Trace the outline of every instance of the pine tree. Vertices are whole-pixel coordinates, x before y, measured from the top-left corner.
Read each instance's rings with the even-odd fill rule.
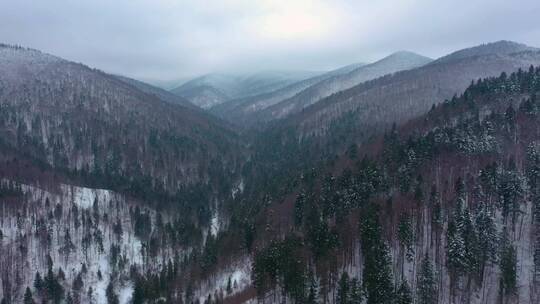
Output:
[[[88,296],[89,303],[93,303],[94,299],[94,291],[91,285],[88,289],[87,294],[87,298]]]
[[[497,233],[494,220],[492,214],[487,207],[486,204],[482,204],[479,209],[476,215],[475,220],[475,224],[477,228],[478,234],[478,244],[480,255],[479,259],[480,261],[480,273],[483,274],[486,263],[495,261],[497,252],[497,244],[498,240]]]
[[[350,282],[350,304],[361,304],[362,302],[362,294],[361,285],[357,278],[353,278]]]
[[[449,222],[447,232],[447,257],[448,267],[451,272],[458,275],[464,271],[467,262],[465,254],[466,250],[465,245],[465,241],[463,238],[464,221],[463,214],[463,199],[459,198],[455,207],[452,219]]]
[[[78,292],[82,289],[83,285],[83,282],[81,273],[79,272],[74,280],[73,285],[72,283],[73,289],[74,291]]]
[[[35,303],[33,298],[32,293],[29,287],[26,287],[26,288],[23,299],[24,303],[25,304],[33,304]]]
[[[378,213],[375,205],[369,205],[362,214],[362,219],[360,225],[360,231],[362,246],[362,252],[364,260],[363,282],[363,286],[366,293],[367,304],[391,304],[394,296],[393,293],[392,274],[390,266],[391,262],[389,251],[386,245],[382,239],[381,227],[378,218]]]
[[[138,279],[139,280],[136,280],[132,297],[132,303],[135,304],[140,304],[144,303],[144,288],[142,280]]]
[[[437,189],[435,185],[433,185],[431,189],[429,203],[431,207],[431,223],[434,228],[435,231],[438,232],[441,230],[442,224],[442,210],[441,205],[439,201],[439,195],[437,191]]]
[[[480,260],[481,255],[480,250],[477,230],[473,223],[469,211],[465,210],[463,218],[464,219],[462,235],[462,239],[464,240],[465,252],[465,268],[469,274],[476,275],[481,277],[480,270]]]
[[[295,202],[294,209],[294,222],[296,227],[300,227],[302,224],[303,219],[304,215],[304,211],[306,203],[306,196],[304,190],[302,190],[298,195]]]
[[[112,280],[110,280],[108,285],[106,289],[106,293],[107,303],[110,304],[119,304],[119,300],[118,296],[115,292],[114,290],[114,286]]]
[[[338,284],[337,299],[336,303],[339,304],[348,304],[349,302],[349,294],[350,290],[349,281],[349,277],[347,272],[343,272],[340,279]]]
[[[65,280],[65,273],[61,267],[59,267],[57,278],[60,280],[63,280],[61,281]]]
[[[500,199],[502,207],[502,211],[503,217],[507,218],[511,214],[513,219],[515,219],[515,215],[519,212],[519,203],[524,194],[523,183],[522,175],[513,168],[515,165],[512,161],[509,166],[511,169],[507,170],[503,170],[499,179],[498,192]]]
[[[517,258],[515,248],[505,235],[503,238],[503,245],[502,250],[500,254],[500,261],[499,266],[501,271],[500,286],[500,291],[501,295],[508,295],[515,294],[517,287],[517,275],[516,271],[517,265]]]
[[[406,280],[403,280],[400,285],[396,293],[396,299],[395,304],[411,304],[413,303],[412,294],[409,286]]]
[[[398,226],[398,239],[403,250],[406,251],[406,255],[409,260],[412,260],[414,254],[413,243],[413,235],[411,219],[409,215],[405,213],[403,213],[400,218]]]
[[[435,276],[432,264],[427,254],[426,254],[421,262],[417,280],[417,290],[418,304],[433,304],[437,303],[437,293]]]
[[[36,291],[41,292],[43,287],[43,281],[39,272],[36,272],[33,285],[36,290]]]
[[[232,292],[232,284],[230,275],[227,282],[226,291],[229,296]]]
[[[61,301],[64,297],[64,289],[62,285],[58,282],[58,279],[54,274],[52,270],[52,263],[50,263],[50,264],[47,276],[45,277],[44,284],[47,294],[53,301],[55,303],[60,303]]]
[[[319,289],[317,281],[313,273],[313,271],[309,271],[309,287],[307,299],[307,304],[314,304],[318,303],[318,297]]]
[[[363,284],[366,291],[367,304],[388,304],[392,303],[393,296],[392,273],[390,267],[391,261],[388,248],[384,242],[376,243],[374,248],[372,248],[369,256],[365,257],[363,279]]]

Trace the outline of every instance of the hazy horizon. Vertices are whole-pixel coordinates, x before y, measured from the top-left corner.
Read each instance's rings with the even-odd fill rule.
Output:
[[[4,2],[0,4],[0,42],[27,46],[106,71],[167,86],[209,73],[249,73],[272,70],[324,71],[359,62],[372,62],[396,51],[405,50],[436,58],[458,49],[501,40],[508,40],[540,47],[540,27],[534,14],[540,10],[540,2],[530,0],[514,3],[503,1],[446,1],[408,0],[397,3],[387,0],[374,3],[367,1],[326,1],[322,0],[264,1],[227,0],[221,1],[76,1],[51,0],[46,2]]]

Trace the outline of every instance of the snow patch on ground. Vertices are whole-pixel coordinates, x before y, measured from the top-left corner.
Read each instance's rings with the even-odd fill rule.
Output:
[[[238,193],[243,193],[245,185],[244,182],[243,177],[238,184],[231,190],[231,194],[233,198],[234,199]]]
[[[80,293],[81,304],[91,302],[87,295],[90,286],[93,290],[93,303],[107,303],[105,291],[113,272],[118,274],[115,283],[115,290],[118,294],[120,303],[129,303],[134,288],[128,278],[130,265],[143,265],[142,243],[134,234],[129,210],[131,206],[122,195],[108,190],[96,189],[63,184],[49,190],[42,186],[20,184],[24,197],[21,203],[14,207],[8,208],[0,199],[0,228],[4,236],[0,241],[0,268],[2,272],[17,273],[21,276],[19,283],[11,282],[12,288],[11,293],[14,297],[14,304],[20,301],[26,286],[33,287],[34,274],[38,271],[44,276],[47,271],[47,254],[52,258],[55,274],[61,266],[67,278],[62,283],[67,293],[71,291],[72,282],[81,271],[84,262],[88,271],[83,276],[84,286]],[[120,246],[120,254],[127,259],[128,263],[123,269],[113,269],[110,250],[113,244]],[[73,247],[67,254],[63,249],[66,243],[66,230],[70,234]],[[114,233],[113,227],[117,220],[121,222],[123,234],[119,236]],[[91,240],[85,250],[83,237],[90,234]],[[93,221],[96,225],[83,222],[83,216]],[[97,235],[101,235],[102,246],[98,246]],[[4,296],[5,291],[0,288],[0,299]],[[39,222],[43,222],[45,230],[39,228]],[[18,248],[23,248],[27,253],[21,254]],[[97,209],[93,208],[95,200]],[[101,272],[101,278],[97,275]],[[45,203],[48,199],[49,205]]]

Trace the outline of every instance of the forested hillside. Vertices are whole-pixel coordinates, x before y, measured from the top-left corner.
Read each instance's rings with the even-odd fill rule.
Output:
[[[139,274],[160,273],[166,265],[188,263],[190,254],[203,248],[208,235],[220,229],[219,214],[222,201],[231,198],[231,191],[240,179],[240,169],[245,157],[245,146],[229,125],[189,105],[183,107],[181,98],[170,98],[169,94],[139,83],[134,84],[97,70],[31,49],[16,46],[0,45],[0,274],[2,303],[22,303],[33,298],[37,302],[60,303],[106,303],[118,299],[123,303],[129,302]],[[167,235],[172,237],[160,251],[158,243]]]
[[[269,303],[285,297],[295,302],[370,303],[427,303],[535,303],[539,300],[538,287],[539,270],[538,179],[540,162],[539,103],[537,93],[540,89],[540,67],[475,82],[460,96],[435,107],[427,114],[391,131],[369,144],[350,149],[345,156],[329,162],[327,166],[303,174],[301,181],[291,194],[263,206],[254,225],[257,235],[251,247],[254,256],[252,279],[259,299]]]
[[[339,92],[323,99],[295,115],[269,123],[263,132],[251,132],[253,139],[253,156],[249,161],[258,178],[252,179],[263,185],[274,185],[273,193],[281,191],[288,185],[276,181],[290,181],[298,170],[304,170],[344,152],[353,144],[369,141],[391,127],[393,123],[403,123],[429,111],[432,106],[462,93],[473,80],[498,75],[502,72],[528,68],[531,64],[536,65],[540,64],[540,52],[513,42],[502,41],[466,49],[441,58],[421,67],[388,75],[362,83],[350,89]]]
[[[469,303],[539,303],[540,297],[540,51],[507,41],[458,51],[420,67],[370,80],[329,96],[284,119],[242,131],[167,92],[136,81],[112,75],[38,51],[15,46],[0,45],[0,298],[3,303],[334,303],[346,304]],[[275,90],[268,98],[307,88],[300,85]],[[306,105],[323,96],[315,94],[306,100]]]
[[[37,51],[3,45],[0,49],[0,67],[3,72],[0,76],[0,87],[2,144],[51,167],[69,172],[84,179],[91,184],[123,191],[152,200],[152,195],[181,193],[186,187],[196,185],[209,186],[208,190],[225,182],[217,180],[226,172],[234,172],[239,164],[238,159],[242,157],[239,140],[228,125],[197,110],[162,101],[157,95],[146,93],[105,73]]]
[[[413,69],[427,64],[433,60],[430,58],[410,52],[403,51],[392,54],[371,64],[360,67],[348,73],[332,77],[307,88],[294,96],[270,107],[258,116],[266,120],[270,120],[283,118],[296,113],[326,97],[338,92],[345,90],[365,82],[371,80],[398,72]]]
[[[526,69],[531,65],[540,65],[540,50],[511,42],[502,41],[494,43],[475,47],[462,51],[458,51],[456,57],[452,54],[441,58],[419,68],[390,75],[364,83],[350,89],[337,93],[306,109],[300,114],[292,118],[293,124],[299,126],[299,136],[303,137],[308,136],[335,138],[340,137],[340,132],[344,130],[350,133],[361,133],[365,136],[373,130],[390,125],[394,122],[404,122],[428,111],[434,103],[441,102],[463,92],[472,81],[480,78],[496,76],[505,71],[513,71],[519,68]],[[506,51],[499,52],[501,48]]]

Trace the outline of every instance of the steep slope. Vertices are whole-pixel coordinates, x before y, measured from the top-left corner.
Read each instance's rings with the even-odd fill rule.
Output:
[[[531,51],[529,47],[514,44],[514,50],[522,50],[514,53],[497,53],[499,44],[508,45],[507,41],[480,46],[460,53],[464,54],[470,51],[475,54],[485,54],[466,57],[460,55],[458,59],[450,60],[452,56],[435,61],[427,65],[412,70],[400,72],[367,82],[328,97],[315,104],[289,120],[290,125],[296,126],[299,131],[300,136],[323,135],[330,137],[338,136],[330,133],[344,128],[358,130],[362,130],[364,137],[373,131],[389,125],[393,122],[401,122],[426,112],[438,101],[449,99],[456,94],[460,94],[473,80],[485,77],[495,76],[505,71],[512,71],[519,68],[527,69],[532,65],[540,64],[540,52],[537,48]]]
[[[200,107],[207,108],[220,104],[228,100],[241,98],[249,96],[261,94],[279,89],[296,82],[313,76],[318,73],[313,72],[295,71],[270,71],[244,75],[210,74],[193,79],[178,87],[171,90],[173,93],[186,98]]]
[[[253,113],[260,111],[284,100],[292,97],[303,90],[325,79],[335,76],[348,73],[364,65],[360,63],[350,65],[313,77],[303,80],[297,82],[280,89],[271,92],[243,98],[230,100],[221,104],[219,104],[211,108],[211,111],[217,115],[235,123],[242,123],[248,120]]]
[[[193,109],[198,108],[196,106],[186,99],[172,93],[168,91],[141,81],[123,76],[117,75],[115,76],[122,81],[127,83],[148,94],[154,95],[158,98],[169,103],[176,104]]]
[[[278,119],[300,111],[310,105],[315,103],[320,100],[337,92],[342,91],[369,80],[400,71],[412,69],[426,64],[433,60],[428,58],[414,53],[402,51],[393,54],[374,63],[360,67],[346,74],[340,75],[326,79],[306,89],[289,99],[283,101],[269,108],[257,116],[266,120]]]
[[[110,75],[34,50],[3,46],[0,49],[0,101],[1,111],[0,128],[3,144],[54,168],[83,176],[92,181],[135,194],[145,196],[156,192],[174,194],[190,185],[207,185],[216,175],[209,172],[233,172],[237,164],[238,141],[233,131],[225,124],[199,111],[163,101],[154,94],[148,94]]]
[[[130,303],[140,274],[161,273],[165,267],[179,269],[180,259],[187,261],[193,252],[199,252],[208,236],[219,231],[220,224],[217,210],[221,201],[228,198],[244,158],[243,145],[228,125],[192,106],[179,105],[183,100],[147,85],[117,77],[35,50],[0,44],[0,287],[0,297],[3,303],[23,303],[32,298],[35,302],[76,303],[106,303],[116,296],[121,304]]]
[[[440,104],[427,113],[337,157],[329,158],[323,166],[312,167],[298,173],[295,181],[281,181],[290,186],[287,195],[276,197],[274,192],[265,193],[270,197],[257,202],[256,209],[251,201],[236,206],[237,216],[246,220],[235,227],[238,239],[242,237],[241,231],[249,230],[252,287],[230,297],[230,303],[238,303],[247,299],[273,302],[277,297],[295,302],[316,298],[317,302],[338,303],[343,297],[361,302],[390,303],[407,292],[413,302],[428,301],[432,303],[535,303],[539,302],[540,252],[540,169],[540,100],[540,66],[476,82],[468,87],[462,96]]]

